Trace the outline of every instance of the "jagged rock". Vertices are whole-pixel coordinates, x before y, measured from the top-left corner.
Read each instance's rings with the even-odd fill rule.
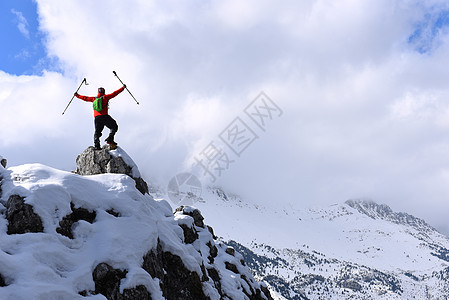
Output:
[[[230,255],[233,256],[235,255],[235,249],[232,247],[230,246],[226,248],[225,252]]]
[[[214,258],[217,257],[218,253],[218,250],[216,246],[214,245],[209,241],[209,242],[205,243],[207,244],[205,245],[209,247],[209,253],[210,255],[208,257],[209,263],[213,263],[214,262]]]
[[[59,227],[55,230],[59,233],[71,239],[74,239],[72,230],[73,224],[81,220],[87,221],[87,222],[91,223],[95,220],[96,216],[96,212],[91,212],[86,209],[81,207],[79,208],[75,208],[73,203],[71,203],[71,207],[72,213],[66,216],[59,222]]]
[[[152,300],[152,298],[150,294],[147,290],[145,286],[141,285],[139,285],[134,288],[126,289],[124,289],[123,294],[120,299],[121,300]]]
[[[213,239],[217,239],[218,238],[214,233],[214,231],[212,227],[208,225],[206,225],[206,226],[208,230],[211,234],[213,238]]]
[[[6,213],[6,218],[8,221],[8,227],[7,234],[21,234],[31,232],[43,232],[43,226],[41,218],[33,211],[33,207],[29,204],[25,204],[24,198],[17,195],[11,195],[8,200],[5,206],[7,208]]]
[[[243,287],[243,291],[247,297],[251,299],[251,295],[256,295],[260,297],[261,293],[261,291],[260,290],[254,291],[250,282],[245,275],[241,274],[240,277],[242,279],[245,281],[249,288],[249,292],[245,287]]]
[[[204,218],[201,214],[201,212],[197,209],[193,208],[189,206],[180,206],[175,210],[175,214],[177,212],[181,212],[185,215],[187,215],[191,216],[194,220],[194,224],[197,226],[204,228],[204,221],[203,223]]]
[[[217,270],[213,268],[208,268],[207,270],[209,277],[213,280],[215,288],[218,290],[220,297],[220,299],[223,299],[223,294],[222,287],[219,274]]]
[[[159,278],[162,292],[165,299],[177,299],[194,300],[209,299],[203,292],[200,276],[195,272],[190,271],[185,267],[181,258],[167,251],[163,251],[159,242],[157,247],[145,255],[142,267],[145,270],[154,278]]]
[[[2,168],[6,168],[7,162],[7,160],[1,156],[0,157],[0,165],[4,167]]]
[[[194,227],[188,227],[188,226],[184,224],[180,224],[180,226],[183,230],[184,234],[184,241],[186,244],[190,244],[197,240],[199,236]]]
[[[267,299],[272,300],[273,300],[273,299],[269,290],[267,286],[263,283],[262,283],[260,288],[261,288],[262,293],[264,294]]]
[[[209,280],[209,277],[207,276],[206,269],[203,261],[200,267],[202,272],[202,274],[201,281],[204,282]]]
[[[118,212],[117,212],[113,209],[110,209],[106,210],[106,212],[114,216],[115,217],[119,217],[122,215]]]
[[[196,272],[192,272],[187,269],[180,257],[169,252],[163,252],[163,266],[167,273],[164,275],[163,282],[164,282],[163,295],[166,299],[173,299],[196,300],[209,299],[203,292],[200,277]]]
[[[144,256],[143,261],[142,268],[148,272],[151,276],[153,278],[157,278],[162,279],[164,275],[164,272],[162,260],[163,259],[162,252],[162,248],[159,241],[158,242],[156,249],[153,249]],[[162,281],[161,283],[161,287],[163,285]]]
[[[225,262],[225,265],[227,269],[237,274],[239,274],[239,272],[236,265],[233,264],[229,262]]]
[[[178,207],[175,211],[175,214],[179,212],[192,218],[193,218],[193,223],[194,225],[199,227],[204,228],[204,221],[203,223],[204,218],[198,209],[195,209],[189,206],[180,206],[182,207]],[[194,242],[198,238],[198,234],[196,230],[193,225],[190,227],[185,224],[179,224],[179,225],[183,230],[185,243],[189,244]]]
[[[142,300],[150,300],[152,299],[150,294],[147,290],[145,286],[139,285],[134,288],[128,289],[124,289],[122,295],[120,292],[120,283],[122,279],[126,277],[127,271],[112,268],[111,266],[105,263],[101,263],[96,266],[92,274],[95,285],[95,289],[94,294],[101,294],[105,296],[108,300],[133,300],[137,299]]]
[[[77,168],[75,173],[82,175],[94,175],[108,173],[125,174],[133,178],[136,183],[136,188],[143,194],[149,194],[148,184],[139,176],[135,176],[133,173],[133,166],[128,165],[121,156],[115,156],[111,154],[107,147],[104,147],[100,150],[95,150],[95,147],[90,146],[79,155],[76,160]]]
[[[160,282],[160,286],[164,296],[167,299],[204,299],[206,297],[201,291],[201,283],[197,280],[200,278],[197,273],[189,271],[184,265],[181,258],[168,252],[163,252],[160,243],[158,243],[157,247],[145,255],[142,267],[145,270],[154,278],[159,278]],[[202,263],[201,267],[202,273],[201,281],[208,281],[209,279],[207,275],[205,266]],[[178,291],[173,291],[178,288]]]
[[[125,278],[127,272],[112,268],[111,266],[106,263],[99,263],[95,268],[92,274],[95,285],[95,294],[100,294],[104,295],[108,299],[116,299],[120,293],[120,283],[121,279]]]
[[[204,256],[208,258],[208,266],[201,265],[202,276],[201,281],[213,282],[213,285],[222,299],[230,298],[226,295],[226,291],[223,287],[227,285],[222,282],[222,274],[224,268],[235,274],[239,274],[244,284],[240,283],[239,289],[245,294],[248,299],[256,300],[257,299],[272,299],[272,298],[267,288],[262,289],[263,285],[259,285],[248,277],[252,278],[250,274],[240,274],[238,264],[242,265],[241,271],[247,269],[242,255],[236,252],[234,248],[221,243],[217,245],[212,239],[216,239],[212,227],[204,224],[203,217],[198,209],[188,206],[181,206],[175,210],[174,214],[179,226],[183,229],[184,237],[184,243],[190,243],[198,238],[196,235],[203,237],[201,239],[209,253],[202,252]],[[219,253],[229,255],[225,261],[218,262],[223,265],[217,269],[213,267],[217,263],[215,259]],[[154,259],[156,253],[151,253],[148,257]],[[183,278],[189,278],[185,274]],[[185,299],[183,298],[172,298],[175,299]],[[206,236],[210,238],[208,242]],[[194,276],[199,276],[196,272]]]
[[[149,194],[149,190],[148,185],[141,177],[137,177],[137,178],[130,176],[135,180],[136,184],[136,188],[143,194]]]

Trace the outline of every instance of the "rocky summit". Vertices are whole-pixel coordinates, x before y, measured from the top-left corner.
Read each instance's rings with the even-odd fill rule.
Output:
[[[106,149],[96,150],[89,146],[76,160],[78,169],[74,172],[62,171],[39,164],[30,164],[6,168],[6,160],[0,167],[0,299],[47,299],[97,299],[190,299],[194,300],[205,299],[272,299],[266,285],[255,280],[242,255],[233,248],[217,240],[211,227],[206,224],[206,219],[198,209],[184,205],[174,211],[166,201],[153,199],[148,192],[148,185],[142,178],[136,165],[123,149],[119,148],[113,151]]]
[[[108,150],[108,146],[104,146],[101,150],[95,150],[95,147],[90,146],[83,151],[76,159],[77,166],[76,173],[82,175],[95,175],[105,173],[110,173],[125,174],[131,177],[136,183],[136,188],[143,194],[149,194],[147,183],[143,180],[137,167],[130,157],[119,147],[115,150],[111,151]]]

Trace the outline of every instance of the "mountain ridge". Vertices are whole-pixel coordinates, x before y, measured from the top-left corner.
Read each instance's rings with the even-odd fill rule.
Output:
[[[235,195],[231,197],[221,188],[205,189],[201,200],[193,205],[211,218],[211,225],[223,234],[224,225],[228,230],[227,235],[220,237],[241,252],[247,263],[255,273],[255,277],[267,281],[273,290],[288,299],[449,299],[448,281],[449,263],[449,239],[437,231],[424,220],[402,212],[394,212],[389,206],[364,199],[353,199],[340,204],[311,208],[295,209],[290,206],[264,206]],[[238,228],[252,229],[251,234],[244,232]],[[226,219],[222,216],[233,216]]]
[[[120,148],[111,152],[106,148],[94,150],[89,147],[77,159],[78,171],[84,168],[84,176],[76,173],[63,171],[40,164],[28,164],[7,168],[0,164],[0,299],[41,299],[52,300],[95,299],[127,300],[136,299],[249,299],[253,300],[272,299],[266,285],[255,280],[239,252],[215,238],[212,228],[203,221],[203,216],[197,209],[186,206],[181,207],[174,211],[166,201],[153,199],[131,158]]]
[[[378,204],[372,200],[362,199],[351,199],[344,202],[345,204],[374,219],[376,218],[380,218],[384,220],[399,224],[406,224],[414,227],[420,230],[427,231],[437,231],[434,227],[430,226],[425,220],[403,212],[394,212],[388,205],[384,204]]]

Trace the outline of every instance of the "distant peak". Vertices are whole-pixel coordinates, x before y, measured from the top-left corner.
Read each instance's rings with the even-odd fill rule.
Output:
[[[394,213],[391,208],[387,205],[383,204],[379,204],[370,199],[350,199],[344,203],[364,214],[374,219],[380,218],[384,218],[394,214]]]
[[[374,201],[370,199],[352,199],[345,201],[345,204],[351,207],[373,219],[380,219],[398,224],[406,225],[411,226],[419,230],[428,231],[437,231],[428,224],[423,220],[412,215],[406,213],[400,212],[394,212],[388,205],[384,204],[379,204]]]

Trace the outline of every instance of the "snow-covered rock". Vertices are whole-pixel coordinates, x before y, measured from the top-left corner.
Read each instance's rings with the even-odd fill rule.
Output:
[[[189,207],[182,207],[174,214],[169,204],[163,200],[155,200],[147,193],[143,193],[137,189],[134,179],[127,175],[110,173],[82,176],[78,174],[59,170],[39,164],[27,164],[6,169],[0,167],[1,191],[0,203],[0,299],[43,299],[47,300],[58,299],[196,299],[272,299],[265,285],[255,280],[239,252],[227,250],[228,246],[214,239],[213,230],[204,223],[204,218],[199,210]],[[92,159],[90,166],[109,161],[119,158],[127,165],[117,167],[131,170],[131,175],[140,176],[124,151],[121,149],[115,153],[98,152],[99,156],[88,154]],[[13,221],[15,231],[9,230]]]
[[[23,197],[14,194],[9,197],[5,205],[6,209],[5,216],[8,222],[8,226],[7,231],[8,234],[21,234],[29,232],[43,232],[43,226],[41,218],[33,211],[33,207],[30,205],[25,203]]]
[[[116,150],[108,151],[109,146],[105,145],[100,151],[91,146],[87,148],[76,158],[77,168],[76,173],[82,175],[95,175],[105,173],[125,174],[133,178],[136,183],[136,188],[143,194],[148,194],[149,192],[147,183],[142,178],[137,166],[128,154],[118,146]]]

